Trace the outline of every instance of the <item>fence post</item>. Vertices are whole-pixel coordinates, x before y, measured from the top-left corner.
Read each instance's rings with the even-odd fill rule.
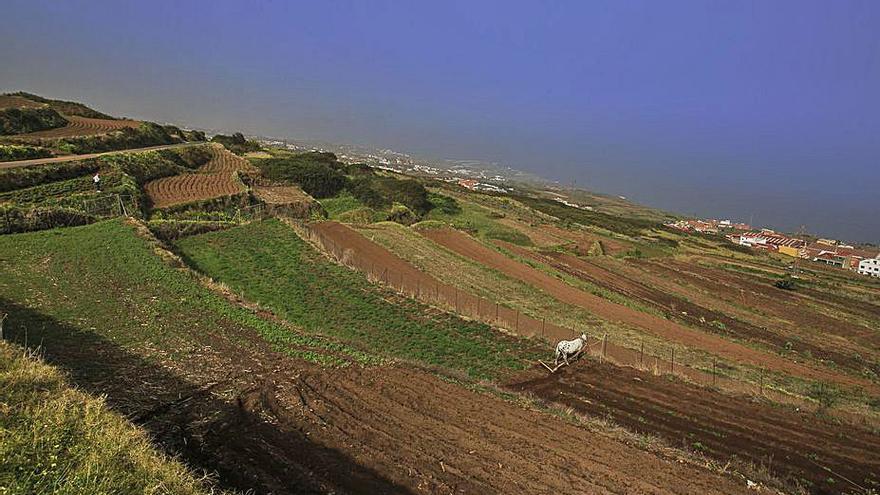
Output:
[[[420,283],[420,279],[417,278],[416,281],[416,296],[417,298],[421,298]]]
[[[643,367],[644,349],[644,343],[642,340],[640,347],[640,358],[639,363],[640,367]]]
[[[607,334],[606,332],[603,336],[602,347],[602,357],[604,360],[607,356]]]
[[[459,308],[459,290],[456,288],[454,288],[455,294],[455,305],[456,313],[460,313]]]
[[[716,364],[717,358],[713,356],[712,378],[712,383],[714,387],[716,384]]]
[[[496,304],[495,316],[495,320],[496,324],[498,324],[499,316],[499,305],[498,303],[494,303]]]
[[[673,346],[671,354],[671,369],[670,367],[671,373],[675,374],[674,373],[674,368],[675,350]]]
[[[545,337],[546,318],[547,317],[542,317],[542,338]]]
[[[763,394],[763,379],[764,371],[762,367],[760,370],[760,372],[759,391],[762,396]]]
[[[518,334],[519,330],[519,321],[520,313],[518,309],[516,312],[516,315],[515,330]]]

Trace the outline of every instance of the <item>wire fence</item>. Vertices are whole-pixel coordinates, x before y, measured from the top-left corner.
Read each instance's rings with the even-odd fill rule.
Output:
[[[303,222],[296,222],[308,238],[341,263],[366,275],[369,280],[383,284],[407,296],[468,318],[480,321],[520,336],[541,339],[551,344],[578,336],[583,332],[555,324],[543,317],[535,317],[485,298],[470,293],[436,279],[382,248],[385,256],[377,256],[375,251],[367,253],[367,249],[352,244],[347,236]],[[589,354],[620,365],[631,366],[658,374],[672,374],[705,386],[710,386],[747,394],[759,394],[780,402],[802,403],[801,399],[767,385],[764,371],[760,369],[752,382],[723,375],[724,370],[732,368],[728,364],[713,358],[711,363],[694,364],[685,362],[672,346],[667,355],[662,355],[646,350],[644,342],[638,341],[615,342],[606,334],[601,336],[588,335]]]

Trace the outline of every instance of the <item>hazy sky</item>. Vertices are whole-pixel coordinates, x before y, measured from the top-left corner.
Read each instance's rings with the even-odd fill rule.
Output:
[[[4,0],[0,22],[0,91],[26,90],[53,97],[84,101],[112,114],[254,133],[371,145],[432,157],[497,161],[547,177],[683,213],[736,218],[787,230],[805,223],[809,231],[861,241],[880,242],[880,1],[682,1],[532,2],[500,1],[380,2],[66,1]]]

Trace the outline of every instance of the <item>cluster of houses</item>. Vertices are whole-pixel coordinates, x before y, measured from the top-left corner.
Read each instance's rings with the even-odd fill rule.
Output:
[[[864,275],[880,277],[880,250],[874,249],[861,249],[830,239],[820,239],[810,242],[790,237],[768,229],[763,229],[759,231],[750,231],[730,234],[726,236],[731,242],[756,249],[770,251],[793,257],[805,259],[844,269],[852,270]]]
[[[753,230],[750,225],[727,220],[705,219],[687,219],[666,223],[668,227],[688,232],[697,232],[707,234],[724,234],[727,239],[734,243],[755,249],[770,251],[797,258],[805,259],[844,269],[852,270],[864,275],[880,277],[880,249],[861,249],[830,239],[820,239],[810,242],[788,236],[769,229]]]
[[[729,231],[746,231],[751,230],[751,226],[744,223],[733,222],[729,220],[705,219],[706,220],[693,219],[681,220],[666,224],[669,227],[684,231],[692,232],[696,232],[708,234],[717,234]]]

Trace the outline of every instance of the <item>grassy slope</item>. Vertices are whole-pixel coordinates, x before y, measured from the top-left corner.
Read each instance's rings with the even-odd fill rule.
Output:
[[[425,216],[424,220],[431,220],[443,222],[462,230],[474,232],[479,237],[487,239],[500,239],[520,245],[531,245],[532,241],[525,234],[498,222],[498,218],[493,211],[478,204],[461,198],[457,198],[461,211],[454,214],[445,213],[440,209],[434,209]]]
[[[280,351],[320,363],[340,363],[335,356],[349,351],[342,346],[292,332],[288,329],[257,317],[248,310],[232,305],[220,296],[202,286],[187,273],[170,268],[151,249],[147,242],[136,236],[133,227],[117,219],[81,227],[24,234],[0,236],[0,297],[66,323],[84,332],[93,332],[114,343],[130,349],[162,349],[170,358],[184,357],[199,345],[194,339],[210,337],[210,333],[222,333],[244,345],[250,344],[238,336],[241,328],[254,330]],[[26,327],[28,322],[18,318],[18,324]]]
[[[196,494],[209,492],[182,464],[171,460],[153,449],[145,433],[117,414],[109,411],[103,401],[71,388],[57,369],[27,355],[18,347],[0,340],[0,461],[0,494],[92,493],[141,493]]]
[[[474,377],[491,377],[506,370],[522,368],[528,342],[499,335],[486,326],[434,311],[416,302],[376,290],[363,276],[328,261],[279,221],[272,220],[247,225],[221,232],[210,233],[181,240],[177,246],[196,268],[231,287],[248,298],[270,308],[280,316],[310,332],[335,336],[377,353],[466,371]]]

